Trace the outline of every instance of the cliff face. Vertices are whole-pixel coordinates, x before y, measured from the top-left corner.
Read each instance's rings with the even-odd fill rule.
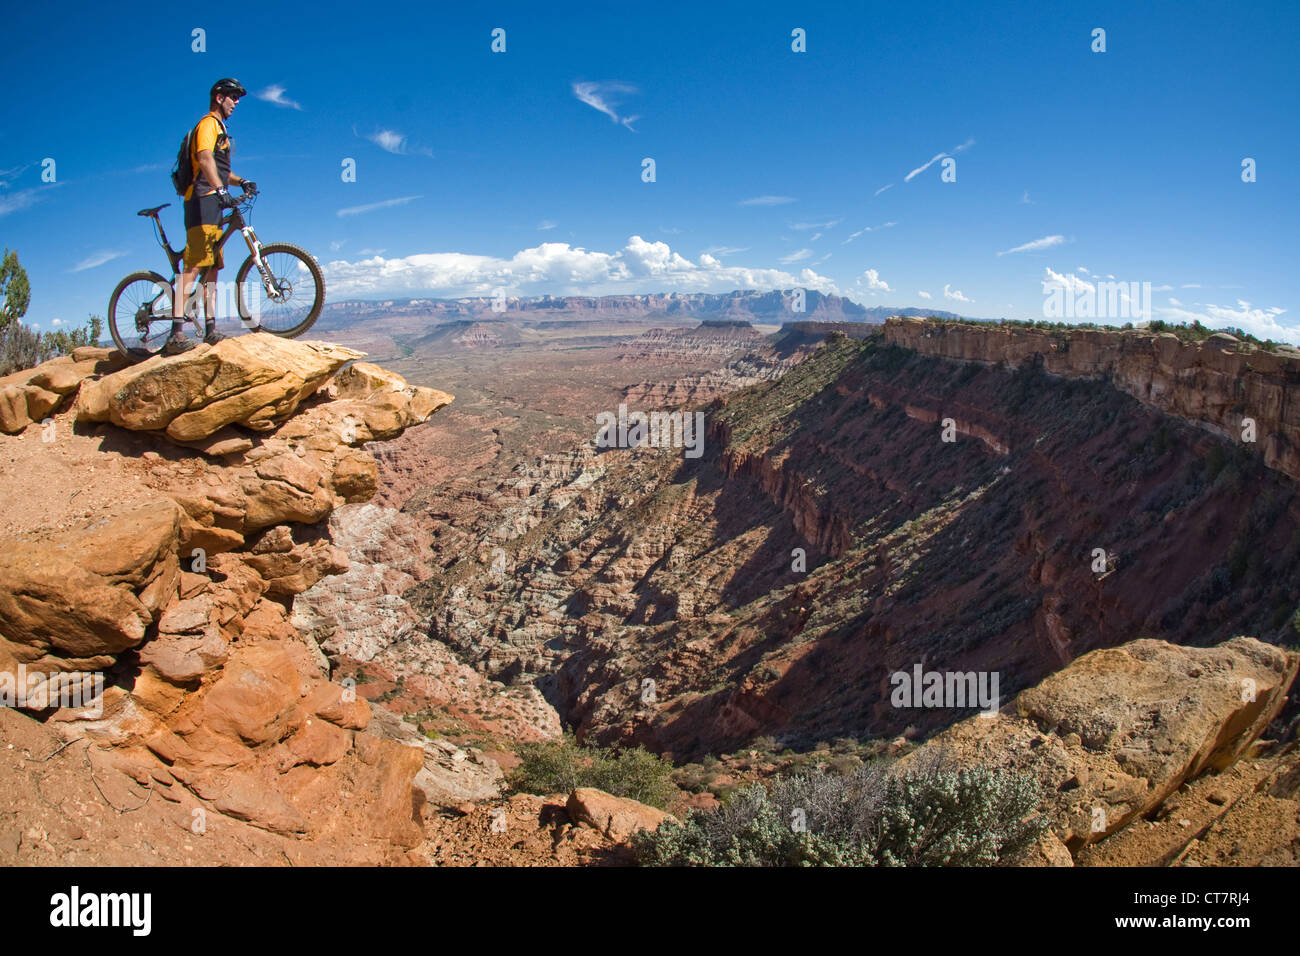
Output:
[[[447,544],[420,590],[431,634],[500,680],[539,683],[567,721],[597,740],[633,739],[681,757],[733,749],[768,733],[799,747],[838,736],[881,737],[936,730],[962,715],[949,709],[898,709],[890,703],[890,673],[911,668],[1000,672],[1004,695],[1031,685],[1088,651],[1148,637],[1189,645],[1216,644],[1242,633],[1284,642],[1300,597],[1300,506],[1295,483],[1240,447],[1093,381],[969,362],[963,366],[886,343],[835,338],[780,377],[725,396],[711,406],[705,453],[697,461],[654,449],[606,450],[580,476],[555,482],[485,481],[455,498],[434,492],[411,514]],[[505,552],[504,572],[491,573],[493,548]],[[656,682],[653,707],[640,698],[646,679]]]
[[[972,324],[951,325],[918,319],[890,318],[883,328],[884,341],[927,355],[1015,367],[1037,361],[1050,374],[1076,378],[1104,378],[1142,403],[1202,426],[1234,442],[1243,442],[1243,419],[1254,419],[1256,438],[1245,446],[1262,454],[1266,466],[1300,479],[1300,352],[1288,348],[1275,354],[1256,349],[1240,350],[1241,344],[1232,336],[1217,333],[1200,343],[1183,343],[1171,332],[1154,335],[1138,330],[1072,330],[1060,332]]]
[[[94,862],[144,862],[145,840],[156,862],[219,862],[251,852],[307,862],[401,862],[422,840],[420,805],[442,792],[493,787],[495,769],[459,753],[428,748],[417,733],[331,678],[321,650],[289,619],[294,596],[348,567],[347,554],[330,542],[324,522],[335,508],[373,496],[377,468],[363,444],[397,436],[452,400],[443,392],[415,387],[338,346],[243,335],[181,355],[122,368],[107,350],[87,349],[23,375],[60,399],[37,412],[48,417],[2,442],[6,457],[0,566],[0,686],[25,698],[1,713],[7,737],[50,751],[44,796],[70,806],[83,801],[77,769],[85,762],[116,809],[159,797],[146,833],[125,831],[114,815],[93,822]],[[58,827],[91,828],[90,817],[69,816],[54,828],[15,788],[3,787],[0,798],[28,831],[28,862]]]

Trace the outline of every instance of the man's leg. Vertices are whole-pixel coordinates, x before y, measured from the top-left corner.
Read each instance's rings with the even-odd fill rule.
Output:
[[[215,344],[226,337],[215,329],[217,298],[217,277],[220,269],[215,265],[206,271],[204,284],[205,326],[204,342],[208,344]]]
[[[173,290],[173,318],[172,335],[183,334],[186,309],[191,297],[197,297],[198,288],[195,284],[200,271],[199,266],[185,270],[176,277],[176,286]]]

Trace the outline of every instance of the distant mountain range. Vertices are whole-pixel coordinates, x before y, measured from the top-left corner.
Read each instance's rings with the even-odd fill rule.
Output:
[[[546,321],[558,317],[640,318],[661,316],[686,319],[732,319],[764,324],[780,324],[792,321],[827,321],[880,323],[890,316],[935,316],[948,319],[969,318],[952,312],[914,307],[862,306],[842,297],[806,290],[803,312],[793,312],[794,290],[755,291],[737,290],[727,293],[672,293],[591,297],[569,296],[508,297],[503,312],[494,312],[492,298],[353,300],[327,303],[321,316],[324,321],[379,315],[425,315],[444,320],[511,317]]]

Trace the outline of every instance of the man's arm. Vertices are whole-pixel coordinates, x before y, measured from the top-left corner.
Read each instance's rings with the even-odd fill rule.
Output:
[[[203,150],[198,152],[198,161],[206,181],[220,186],[221,182],[212,150]],[[229,181],[230,185],[243,186],[244,178],[231,173]]]

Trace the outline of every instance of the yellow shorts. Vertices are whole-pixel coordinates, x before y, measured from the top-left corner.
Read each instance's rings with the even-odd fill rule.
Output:
[[[213,267],[219,270],[224,264],[221,251],[216,245],[223,231],[220,225],[198,225],[187,228],[184,264],[187,270],[196,268]]]

